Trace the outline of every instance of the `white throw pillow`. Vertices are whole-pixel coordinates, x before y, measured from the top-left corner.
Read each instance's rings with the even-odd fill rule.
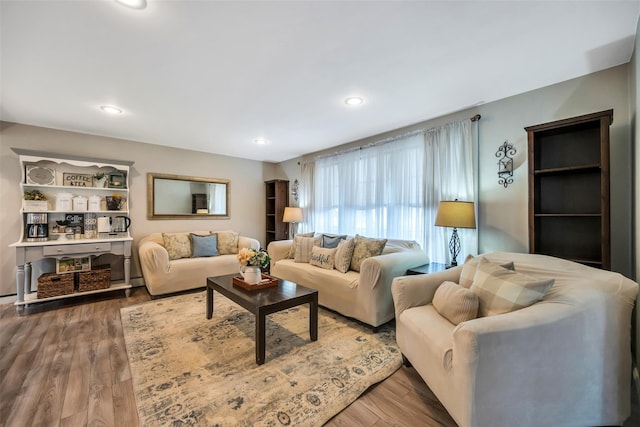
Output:
[[[479,258],[473,257],[472,255],[468,255],[465,260],[461,273],[459,281],[459,285],[465,288],[469,288],[472,284],[474,279]],[[514,262],[507,262],[509,263],[499,264],[504,268],[515,271]]]
[[[453,324],[457,325],[462,322],[477,318],[479,303],[479,298],[474,292],[453,282],[444,281],[437,289],[434,295],[432,303],[434,307],[439,313]]]
[[[338,248],[325,248],[314,246],[312,249],[309,262],[312,265],[320,267],[326,269],[333,269],[335,261],[335,254]]]
[[[311,232],[307,233],[302,233],[296,234],[294,238],[291,246],[288,253],[287,258],[292,259],[296,258],[295,257],[296,244],[297,240],[295,239],[299,239],[305,237],[312,237],[314,236],[314,232]]]
[[[554,279],[540,279],[512,271],[490,262],[485,257],[480,257],[478,263],[473,283],[470,289],[479,296],[479,316],[490,316],[514,311],[531,305],[541,300],[547,291],[554,284]]]
[[[294,240],[295,244],[295,254],[294,261],[297,263],[309,263],[311,252],[314,246],[320,246],[322,240],[321,236],[315,237],[300,237],[296,236]]]
[[[340,241],[336,249],[335,260],[335,269],[345,274],[349,269],[355,243],[353,239],[347,239]]]

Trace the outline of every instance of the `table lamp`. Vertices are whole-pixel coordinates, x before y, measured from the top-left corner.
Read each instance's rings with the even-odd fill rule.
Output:
[[[449,244],[449,248],[452,258],[450,267],[457,266],[457,256],[459,255],[461,247],[460,240],[457,232],[457,228],[467,228],[476,229],[474,202],[465,202],[456,200],[452,201],[441,201],[438,208],[435,225],[445,227],[453,227],[453,232]]]
[[[296,223],[302,222],[303,217],[302,213],[302,209],[298,207],[285,207],[283,218],[283,222],[294,224],[294,228]],[[293,238],[295,235],[295,230],[291,232]]]

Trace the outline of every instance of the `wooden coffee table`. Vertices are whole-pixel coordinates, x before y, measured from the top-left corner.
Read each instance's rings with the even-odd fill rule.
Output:
[[[266,348],[265,337],[266,315],[304,304],[309,302],[309,328],[311,341],[316,341],[318,334],[318,291],[307,288],[289,281],[281,280],[277,286],[254,291],[248,291],[233,284],[232,279],[236,274],[207,278],[207,320],[212,318],[214,306],[214,290],[228,298],[255,315],[256,364],[264,364]]]

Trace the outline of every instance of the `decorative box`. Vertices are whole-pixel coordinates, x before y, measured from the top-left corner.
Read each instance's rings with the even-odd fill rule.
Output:
[[[91,257],[82,257],[80,258],[66,258],[56,259],[56,274],[72,273],[80,271],[91,271]]]
[[[23,212],[43,212],[48,210],[48,202],[45,200],[23,200]]]

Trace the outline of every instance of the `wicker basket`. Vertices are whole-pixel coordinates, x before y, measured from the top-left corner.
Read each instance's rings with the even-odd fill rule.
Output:
[[[105,289],[110,288],[111,270],[107,264],[102,266],[96,266],[91,271],[81,272],[77,273],[79,278],[78,281],[78,291],[81,292]]]
[[[37,298],[45,298],[59,296],[74,293],[74,274],[66,274],[44,273],[38,279]]]

